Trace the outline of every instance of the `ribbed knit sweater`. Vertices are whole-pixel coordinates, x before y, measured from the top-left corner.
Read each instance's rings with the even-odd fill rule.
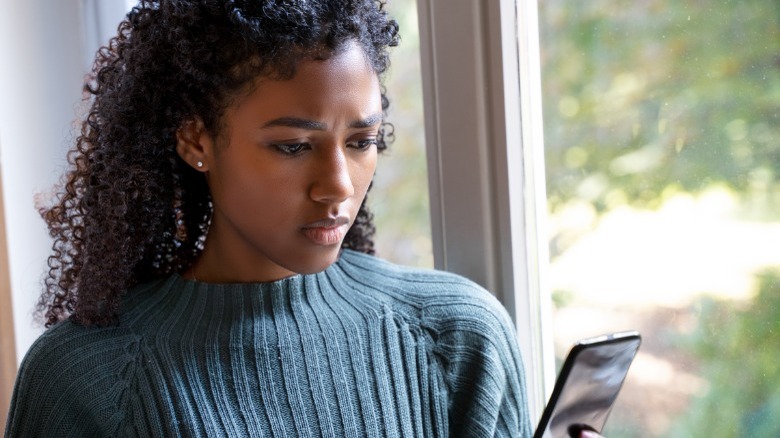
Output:
[[[45,332],[25,355],[17,380],[5,436],[14,437],[183,436],[364,437],[531,436],[522,369],[514,329],[504,309],[493,296],[465,278],[438,271],[403,268],[357,252],[344,251],[338,262],[319,274],[295,276],[266,284],[210,284],[188,280],[176,275],[136,287],[123,301],[119,324],[110,328],[83,327],[66,320]]]

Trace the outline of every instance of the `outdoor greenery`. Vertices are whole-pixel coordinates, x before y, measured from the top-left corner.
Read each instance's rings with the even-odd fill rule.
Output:
[[[780,221],[780,3],[754,0],[539,0],[547,183],[550,214],[554,217],[573,205],[587,205],[594,216],[586,230],[553,229],[551,252],[554,261],[611,212],[627,206],[652,211],[682,192],[694,196],[716,187],[740,205],[737,220],[771,223]],[[652,340],[668,335],[677,341],[663,340],[669,362],[678,357],[693,358],[694,365],[685,369],[706,384],[677,412],[664,412],[669,407],[646,404],[647,418],[672,417],[664,433],[649,433],[648,423],[610,424],[610,437],[655,436],[780,437],[780,271],[766,271],[758,276],[759,290],[749,299],[714,298],[701,291],[703,297],[685,312],[675,310],[673,315],[691,316],[692,324],[657,328]],[[571,291],[554,291],[560,308],[571,302]],[[643,409],[641,400],[632,403],[632,409]],[[652,309],[655,315],[665,310]]]
[[[751,0],[650,0],[638,2],[633,0],[544,0],[540,2],[540,23],[543,52],[543,82],[545,101],[547,180],[551,208],[556,209],[573,197],[589,200],[601,211],[626,203],[655,207],[671,191],[698,192],[714,184],[724,184],[745,196],[764,196],[778,204],[780,164],[780,3]]]
[[[692,350],[701,360],[701,373],[710,383],[704,396],[693,401],[690,411],[674,431],[674,436],[761,437],[780,437],[780,364],[778,350],[780,343],[780,271],[768,271],[759,275],[758,293],[752,301],[736,308],[733,302],[703,298],[699,304],[701,308],[698,328],[691,334],[681,340],[681,347]]]

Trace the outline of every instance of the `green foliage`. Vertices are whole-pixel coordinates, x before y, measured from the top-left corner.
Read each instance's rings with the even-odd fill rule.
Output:
[[[556,309],[567,307],[574,299],[574,295],[571,291],[565,290],[555,290],[551,292],[551,297],[553,305]]]
[[[692,402],[688,412],[674,431],[674,436],[763,437],[780,437],[780,330],[780,271],[763,273],[759,277],[759,290],[754,299],[740,309],[731,301],[718,301],[711,298],[703,298],[700,303],[701,308],[698,328],[683,342],[701,361],[701,374],[709,383],[706,393]]]
[[[773,220],[780,218],[780,2],[749,0],[587,0],[547,0],[539,2],[547,183],[549,204],[553,216],[576,204],[592,206],[597,216],[625,204],[652,209],[679,192],[696,194],[718,186],[737,196],[747,214]],[[678,348],[690,352],[708,386],[692,400],[682,417],[667,436],[776,437],[780,435],[780,272],[767,272],[759,276],[759,291],[750,302],[721,301],[710,298],[700,299],[696,330]],[[560,230],[553,238],[552,256],[563,253],[582,230]],[[560,291],[553,294],[556,305],[565,306],[572,296]],[[654,353],[661,357],[670,352],[665,346]]]
[[[587,200],[602,211],[623,203],[652,207],[658,205],[663,191],[669,187],[696,193],[713,184],[724,184],[746,196],[755,191],[780,193],[780,59],[780,31],[777,2],[755,1],[598,0],[586,1],[549,0],[540,3],[545,131],[548,187],[553,210],[574,197]]]

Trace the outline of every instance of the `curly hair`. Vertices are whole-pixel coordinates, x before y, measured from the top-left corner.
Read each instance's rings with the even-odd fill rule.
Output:
[[[211,215],[211,202],[206,180],[179,157],[175,150],[177,129],[184,123],[199,117],[208,131],[217,135],[225,108],[258,76],[282,79],[293,77],[298,61],[327,57],[353,42],[359,44],[378,76],[389,67],[388,47],[398,45],[398,24],[386,14],[384,0],[142,0],[119,26],[117,35],[98,51],[92,73],[83,86],[92,103],[73,149],[68,154],[70,169],[52,207],[41,211],[54,242],[38,310],[48,327],[68,317],[82,325],[109,325],[115,323],[122,294],[138,284],[188,269],[202,251]],[[373,254],[373,222],[364,200],[355,222],[345,238],[343,247]],[[378,150],[383,151],[392,137],[391,127],[383,123],[377,139]],[[382,88],[382,108],[386,111],[389,103]]]

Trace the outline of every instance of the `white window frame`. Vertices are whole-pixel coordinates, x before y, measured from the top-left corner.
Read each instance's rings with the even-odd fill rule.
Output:
[[[521,351],[525,361],[530,413],[533,423],[540,416],[554,380],[554,358],[552,350],[550,294],[544,283],[548,254],[546,234],[543,228],[546,211],[537,5],[534,1],[514,0],[418,0],[420,43],[431,209],[432,237],[435,267],[468,276],[493,292],[505,306],[516,325]]]

